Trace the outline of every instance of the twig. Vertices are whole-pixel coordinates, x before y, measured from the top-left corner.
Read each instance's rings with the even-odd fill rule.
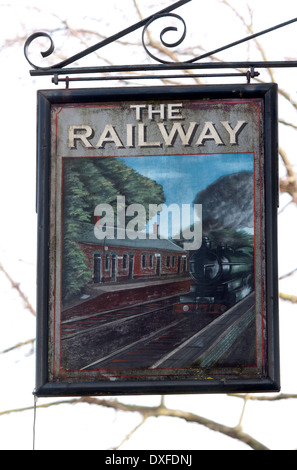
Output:
[[[10,282],[13,288],[16,289],[20,296],[23,300],[25,304],[26,309],[28,309],[32,314],[32,315],[36,316],[36,313],[29,301],[27,297],[22,291],[19,284],[15,282],[4,268],[0,262],[0,271],[2,271]]]
[[[249,400],[254,401],[266,401],[270,402],[286,400],[291,399],[297,399],[297,394],[280,394],[276,395],[269,396],[253,395],[248,395]],[[245,401],[246,395],[234,394],[228,394],[228,396],[236,398],[244,399]]]
[[[279,153],[285,166],[287,173],[287,177],[280,180],[280,191],[289,193],[293,199],[293,200],[297,205],[297,182],[296,175],[294,171],[293,167],[285,151],[281,148],[280,147],[279,152]]]
[[[297,272],[297,268],[295,268],[295,269],[288,273],[279,277],[279,280],[282,280],[291,276]]]
[[[281,293],[279,293],[279,297],[283,300],[292,302],[293,304],[297,303],[297,296],[289,294]]]
[[[239,423],[237,426],[237,428],[241,430],[242,429],[242,425],[243,419],[245,412],[247,403],[250,397],[250,395],[248,394],[246,395],[245,395],[244,399],[244,403],[242,411],[240,418]]]
[[[12,351],[12,350],[17,349],[21,347],[25,346],[29,344],[33,344],[35,341],[35,339],[30,339],[30,340],[16,344],[16,345],[9,348],[5,350],[1,351],[0,350],[0,354],[5,354]]]
[[[119,445],[111,449],[113,450],[117,450],[126,442],[138,431],[141,426],[143,426],[147,419],[147,418],[148,417],[144,416],[139,424],[131,431],[126,435]]]
[[[233,439],[239,440],[255,450],[270,450],[251,436],[245,433],[237,427],[229,427],[189,412],[179,410],[169,409],[162,403],[157,407],[150,407],[135,405],[129,405],[113,400],[100,399],[92,397],[82,397],[82,398],[60,401],[42,405],[38,405],[37,408],[48,408],[54,406],[65,404],[69,404],[74,405],[82,403],[86,403],[93,405],[102,406],[125,412],[135,412],[140,413],[143,417],[143,421],[150,417],[158,417],[162,416],[171,417],[182,419],[190,423],[196,423],[204,426],[213,431],[221,433]],[[9,410],[4,412],[0,412],[0,416],[17,412],[32,410],[35,407],[30,407],[21,409]]]

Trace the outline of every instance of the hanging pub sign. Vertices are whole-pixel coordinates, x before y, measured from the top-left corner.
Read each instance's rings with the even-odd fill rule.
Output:
[[[276,215],[278,200],[277,85],[213,86],[95,89],[38,91],[38,315],[36,396],[60,396],[250,392],[279,390],[277,260]]]

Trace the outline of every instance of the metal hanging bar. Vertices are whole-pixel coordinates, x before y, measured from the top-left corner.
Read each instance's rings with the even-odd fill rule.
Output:
[[[251,35],[247,37],[229,44],[197,57],[188,61],[190,63],[195,62],[204,58],[207,58],[213,55],[231,48],[261,36],[277,30],[278,29],[285,27],[296,22],[297,22],[297,18],[288,21],[267,29],[257,33]]]
[[[249,69],[254,68],[254,69],[281,68],[297,68],[297,61],[240,61],[238,62],[204,62],[197,64],[189,64],[185,62],[181,63],[175,63],[162,65],[154,64],[129,65],[88,67],[77,68],[57,69],[53,68],[53,69],[34,70],[30,71],[31,76],[62,75],[85,74],[110,73],[114,72],[116,73],[131,72],[156,71],[183,70],[230,69],[243,68]]]
[[[72,82],[93,81],[97,81],[130,80],[142,80],[147,79],[151,80],[156,79],[163,80],[176,79],[180,79],[207,78],[219,78],[242,77],[246,77],[249,84],[251,78],[259,76],[261,74],[258,72],[254,72],[253,74],[249,71],[245,73],[229,73],[221,74],[223,73],[211,74],[191,74],[187,75],[183,74],[161,75],[127,75],[115,76],[101,77],[95,76],[74,77],[70,78],[68,75],[64,78],[60,78],[56,75],[52,78],[52,82],[56,85],[63,82],[66,84],[66,88],[69,88],[69,84]]]
[[[76,54],[65,60],[59,63],[54,66],[44,68],[38,66],[34,64],[29,60],[28,51],[29,47],[33,40],[37,39],[39,37],[47,37],[50,41],[50,48],[45,52],[40,53],[43,57],[47,57],[53,53],[54,49],[54,44],[52,39],[47,33],[39,32],[35,33],[28,38],[25,43],[24,48],[24,53],[27,60],[37,71],[57,69],[63,68],[112,43],[131,33],[144,26],[152,20],[156,15],[155,13],[147,18],[138,22],[132,26],[123,30],[116,34],[92,46],[81,52]],[[179,0],[179,1],[157,13],[158,15],[166,14],[193,0]]]
[[[29,58],[29,47],[34,40],[40,37],[45,37],[50,40],[50,45],[47,51],[40,52],[43,57],[47,57],[54,52],[54,44],[52,39],[47,33],[39,32],[32,34],[25,43],[24,50],[25,57],[33,68],[30,72],[31,76],[53,75],[52,81],[56,84],[65,81],[68,87],[70,81],[82,81],[128,79],[138,79],[157,78],[161,79],[180,78],[215,77],[246,76],[248,81],[260,74],[254,69],[283,68],[297,68],[297,61],[249,61],[227,62],[201,62],[201,60],[219,52],[225,51],[238,45],[297,22],[297,17],[239,40],[184,62],[169,62],[156,56],[149,51],[145,43],[145,33],[150,25],[161,18],[173,17],[181,21],[183,28],[183,32],[179,40],[172,43],[165,42],[164,35],[170,31],[177,31],[176,27],[170,26],[163,29],[160,35],[160,41],[164,47],[175,47],[182,43],[186,35],[186,24],[180,16],[171,12],[193,0],[180,0],[170,6],[127,28],[114,35],[55,65],[48,67],[41,67],[34,64]],[[133,32],[143,26],[142,41],[143,47],[149,56],[155,60],[158,64],[134,65],[121,65],[90,67],[82,67],[68,68],[67,66]],[[117,76],[97,76],[101,74],[115,73],[120,74],[124,73],[159,72],[190,70],[208,70],[224,69],[247,69],[247,72],[233,73],[199,74],[179,75],[175,74],[163,75]],[[67,75],[66,79],[59,78],[60,75]],[[79,74],[84,77],[68,77]],[[93,77],[86,77],[86,75],[96,75]]]

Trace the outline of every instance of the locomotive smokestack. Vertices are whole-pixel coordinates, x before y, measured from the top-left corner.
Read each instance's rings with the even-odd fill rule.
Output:
[[[202,242],[202,248],[212,249],[211,248],[211,242],[208,237],[203,237]]]
[[[221,243],[218,244],[217,249],[217,253],[219,256],[223,255],[226,251],[226,246],[225,244],[221,242]]]

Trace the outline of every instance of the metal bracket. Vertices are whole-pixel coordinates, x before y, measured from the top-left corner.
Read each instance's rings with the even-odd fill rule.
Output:
[[[50,35],[43,32],[36,32],[27,39],[24,46],[24,53],[27,60],[34,70],[30,70],[31,76],[40,76],[49,75],[53,76],[52,82],[57,85],[61,82],[65,82],[68,89],[70,82],[87,81],[118,80],[131,79],[131,75],[118,75],[124,73],[136,73],[157,71],[163,73],[159,75],[133,75],[133,80],[145,79],[193,78],[218,77],[233,77],[246,76],[248,84],[254,78],[261,74],[254,69],[265,68],[297,68],[297,61],[251,62],[200,62],[201,60],[263,35],[297,22],[296,18],[244,38],[184,62],[169,62],[156,56],[151,53],[145,43],[145,34],[150,25],[161,18],[174,18],[181,22],[183,29],[180,39],[173,43],[166,42],[164,38],[165,34],[170,31],[177,31],[176,27],[170,26],[163,29],[160,35],[161,44],[168,48],[176,47],[182,43],[186,36],[187,30],[185,22],[182,17],[171,12],[193,0],[180,0],[170,6],[127,28],[114,35],[55,65],[48,67],[39,67],[29,59],[29,47],[34,40],[41,37],[49,38],[50,46],[47,51],[40,52],[43,58],[50,56],[54,51],[54,44]],[[71,64],[131,33],[143,27],[142,44],[147,54],[159,64],[115,66],[87,67],[66,68]],[[177,74],[163,75],[169,71],[196,70],[213,70],[216,69],[248,69],[247,72],[229,73]],[[107,73],[115,73],[115,76],[102,76]],[[71,75],[80,75],[75,77],[68,77]],[[61,74],[67,77],[60,78]]]

